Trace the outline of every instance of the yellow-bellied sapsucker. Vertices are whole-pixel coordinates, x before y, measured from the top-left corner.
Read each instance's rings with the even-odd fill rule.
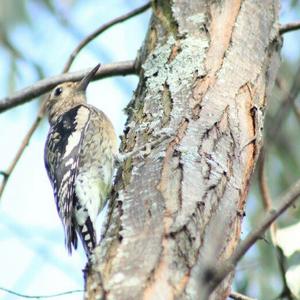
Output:
[[[111,188],[114,164],[114,160],[117,153],[117,139],[112,124],[102,111],[86,103],[86,89],[90,81],[99,68],[99,64],[90,72],[79,82],[68,82],[61,84],[54,88],[46,102],[47,113],[51,128],[46,141],[44,158],[47,172],[53,188],[58,212],[64,226],[66,247],[71,254],[72,246],[77,249],[77,233],[81,239],[87,256],[88,257],[96,245],[95,219],[105,203]]]

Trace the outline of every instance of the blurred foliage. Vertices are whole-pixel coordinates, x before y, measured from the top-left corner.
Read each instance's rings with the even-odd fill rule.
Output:
[[[286,55],[282,55],[282,62],[278,73],[277,82],[274,87],[272,95],[267,104],[265,120],[265,141],[264,145],[266,152],[266,158],[265,165],[268,184],[273,201],[273,207],[278,206],[277,200],[283,192],[287,190],[300,176],[300,126],[299,103],[299,96],[300,84],[299,80],[300,70],[300,56],[293,58]],[[235,281],[235,285],[236,289],[246,295],[263,299],[296,299],[291,296],[283,296],[284,288],[284,283],[281,276],[279,264],[279,253],[275,248],[271,240],[270,234],[268,233],[258,241],[251,252],[252,256],[246,255],[240,265],[248,265],[256,261],[257,266],[251,266],[243,272],[239,272]],[[255,227],[265,214],[262,198],[258,183],[258,175],[256,170],[251,187],[249,200],[255,199],[255,203],[247,202],[247,215],[250,229]],[[298,223],[300,219],[300,205],[297,203],[278,219],[277,224],[279,228]],[[293,15],[300,10],[300,1],[283,1],[284,11],[285,15]],[[297,252],[290,257],[284,257],[284,262],[286,265],[285,272],[292,266],[300,265],[300,252]],[[294,83],[295,88],[293,93],[295,97],[292,101],[290,92]],[[293,42],[297,43],[297,37],[295,37]],[[282,118],[282,124],[278,123],[280,118]],[[288,34],[296,36],[296,32]],[[286,36],[282,41],[285,43]],[[284,6],[288,2],[289,6]],[[295,236],[292,238],[300,238]]]
[[[18,71],[19,65],[16,60],[21,60],[28,64],[36,73],[38,78],[44,78],[44,72],[42,66],[24,56],[18,48],[18,46],[13,43],[10,37],[14,29],[18,26],[24,26],[31,27],[34,23],[32,20],[33,16],[29,13],[28,9],[30,9],[31,4],[41,5],[51,14],[62,22],[65,20],[63,13],[69,9],[77,1],[73,0],[63,0],[59,1],[47,0],[1,0],[0,19],[0,46],[7,51],[10,57],[10,64],[11,66],[7,82],[8,87],[7,90],[9,94],[16,90],[16,78],[18,75]]]
[[[278,115],[287,104],[288,94],[300,64],[300,57],[296,61],[290,61],[288,57],[283,57],[278,76],[279,85],[275,85],[272,97],[267,105],[265,131],[265,145],[267,153],[266,168],[271,194],[274,200],[293,183],[300,175],[300,132],[299,128],[300,118],[296,111],[300,106],[297,102],[299,98],[298,94],[294,105],[290,105],[282,124],[277,131],[272,130],[276,124]],[[75,1],[27,0],[1,0],[0,19],[0,45],[8,54],[10,58],[10,71],[7,77],[7,85],[10,92],[14,90],[16,79],[20,66],[19,59],[33,68],[40,78],[43,77],[43,67],[24,56],[10,37],[17,26],[26,26],[30,27],[34,25],[32,17],[28,12],[31,3],[41,5],[59,22],[65,26],[69,26],[71,34],[81,35],[72,27],[67,17],[68,11]],[[269,233],[255,245],[250,254],[247,254],[237,268],[235,284],[236,290],[249,296],[258,295],[259,299],[274,299],[281,294],[283,286],[279,270],[276,251],[270,240]],[[250,228],[254,228],[265,213],[263,206],[260,192],[258,188],[257,175],[255,173],[252,183],[247,209],[247,217],[245,221]],[[297,205],[282,216],[278,222],[278,226],[286,226],[300,221],[300,206]],[[300,10],[299,0],[281,0],[288,5],[285,10],[296,11]],[[300,264],[300,252],[293,254],[287,261],[288,266]]]
[[[27,13],[25,3],[27,2],[24,0],[1,0],[0,21],[0,25],[1,31],[6,32],[13,27],[19,24],[24,23],[29,23],[30,18],[29,18]]]

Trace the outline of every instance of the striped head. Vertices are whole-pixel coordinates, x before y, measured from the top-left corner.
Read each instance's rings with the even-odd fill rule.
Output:
[[[81,81],[77,82],[67,82],[57,85],[50,93],[46,102],[46,110],[48,117],[48,119],[51,126],[57,121],[58,117],[72,108],[80,104],[86,103],[86,89],[89,83],[96,73],[100,66],[99,64],[89,72]]]

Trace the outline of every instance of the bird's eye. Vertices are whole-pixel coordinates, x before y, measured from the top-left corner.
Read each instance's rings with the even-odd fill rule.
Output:
[[[56,97],[60,95],[62,93],[63,89],[61,87],[57,87],[54,92],[54,96],[56,96]]]

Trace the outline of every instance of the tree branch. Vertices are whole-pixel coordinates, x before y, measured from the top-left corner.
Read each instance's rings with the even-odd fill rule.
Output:
[[[270,227],[271,240],[276,252],[276,257],[280,271],[281,278],[283,286],[283,289],[281,294],[282,298],[283,296],[290,300],[292,300],[293,296],[291,291],[287,283],[286,276],[285,277],[286,269],[286,258],[282,250],[279,246],[277,240],[277,227],[275,222],[273,222]],[[265,153],[264,149],[262,149],[259,162],[258,175],[259,187],[261,192],[264,205],[266,212],[270,212],[272,210],[273,204],[272,198],[269,189],[267,182],[266,174],[265,169]]]
[[[19,59],[24,61],[27,64],[32,66],[37,74],[39,78],[45,77],[44,76],[44,72],[41,66],[32,60],[24,56],[20,50],[16,48],[16,47],[11,41],[7,35],[7,33],[3,31],[2,33],[1,31],[1,43],[9,52],[12,56]]]
[[[44,115],[44,105],[42,105],[38,114],[37,117],[24,138],[19,149],[18,150],[15,156],[15,157],[8,168],[7,171],[0,171],[1,175],[3,175],[3,179],[2,183],[0,187],[0,200],[9,178],[14,170],[16,165],[20,158],[24,150],[28,144],[34,132],[38,126]]]
[[[289,90],[290,91],[285,92],[282,102],[274,117],[272,119],[270,123],[273,127],[267,127],[267,136],[269,140],[274,142],[278,138],[280,130],[284,121],[288,114],[291,107],[295,101],[299,93],[300,87],[300,65],[294,77],[294,80]]]
[[[74,290],[63,292],[58,293],[54,294],[44,295],[28,295],[22,294],[6,288],[2,287],[0,287],[0,291],[1,290],[8,293],[19,297],[33,299],[39,299],[52,298],[56,297],[63,296],[76,293],[82,293],[85,291],[81,290]]]
[[[37,97],[49,91],[58,84],[67,81],[77,81],[83,78],[87,71],[85,70],[76,72],[63,74],[45,79],[37,82],[31,86],[17,92],[12,96],[0,100],[0,113],[9,109],[27,102],[33,98]],[[103,25],[83,40],[75,49],[71,55],[64,68],[63,73],[65,73],[70,67],[79,51],[92,40],[99,35],[116,24],[126,20],[144,11],[149,8],[151,4],[148,3],[140,7]],[[24,150],[28,144],[34,132],[45,114],[44,104],[42,104],[38,114],[31,127],[25,137],[16,155],[7,171],[0,171],[0,173],[4,178],[0,187],[0,199],[2,195],[9,178],[12,173]],[[107,77],[125,75],[136,74],[138,68],[135,61],[126,61],[122,62],[116,63],[102,65],[92,80],[96,80]]]
[[[33,85],[19,92],[14,96],[10,97],[6,104],[2,102],[0,104],[0,113],[14,106],[24,103],[33,97],[33,95],[39,96],[48,91],[59,83],[67,81],[77,81],[84,77],[87,72],[86,70],[84,71],[80,71],[59,75],[42,80],[37,82]],[[2,195],[9,178],[12,173],[24,150],[28,144],[34,132],[38,126],[43,117],[45,112],[44,105],[42,105],[38,114],[31,127],[25,137],[23,141],[12,162],[7,171],[0,171],[3,176],[3,180],[0,188],[0,199]],[[95,80],[109,76],[135,74],[135,61],[125,61],[127,62],[113,63],[115,64],[104,65],[100,68],[93,79]]]
[[[294,31],[300,29],[300,21],[296,21],[298,22],[293,22],[285,24],[280,26],[279,32],[281,35],[291,31]]]
[[[250,298],[250,297],[244,295],[237,292],[231,292],[229,296],[229,298],[236,300],[255,300],[254,298]]]
[[[91,41],[97,37],[99,35],[108,29],[115,25],[131,18],[145,11],[150,8],[151,4],[150,2],[149,2],[144,5],[140,7],[135,9],[130,12],[116,18],[104,24],[82,40],[79,44],[73,51],[68,60],[63,70],[63,73],[68,72],[75,58],[82,49],[84,47]]]
[[[271,195],[267,182],[266,174],[265,169],[265,146],[261,151],[261,152],[258,164],[258,177],[259,187],[262,197],[262,199],[265,211],[269,213],[272,211],[273,207],[273,202],[271,196]],[[276,239],[276,224],[275,222],[270,225],[270,229],[271,239],[273,244],[277,244]]]
[[[17,92],[13,95],[0,100],[0,113],[5,111],[16,106],[23,104],[27,102],[33,98],[40,96],[45,93],[49,91],[58,84],[67,81],[77,81],[83,78],[87,71],[88,70],[82,70],[80,71],[63,74],[51,77],[38,81],[32,85]],[[136,73],[135,61],[126,61],[103,65],[101,67],[97,72],[93,80],[98,80],[106,77],[117,76],[121,76],[133,74],[137,74]]]
[[[239,261],[250,248],[263,234],[277,218],[291,206],[297,199],[300,195],[300,179],[275,203],[281,203],[277,210],[273,209],[263,220],[260,225],[254,230],[248,236],[240,245],[229,259],[218,270],[214,269],[213,276],[211,283],[208,288],[209,295],[222,281],[230,272],[232,272]],[[210,270],[206,270],[209,272]]]

